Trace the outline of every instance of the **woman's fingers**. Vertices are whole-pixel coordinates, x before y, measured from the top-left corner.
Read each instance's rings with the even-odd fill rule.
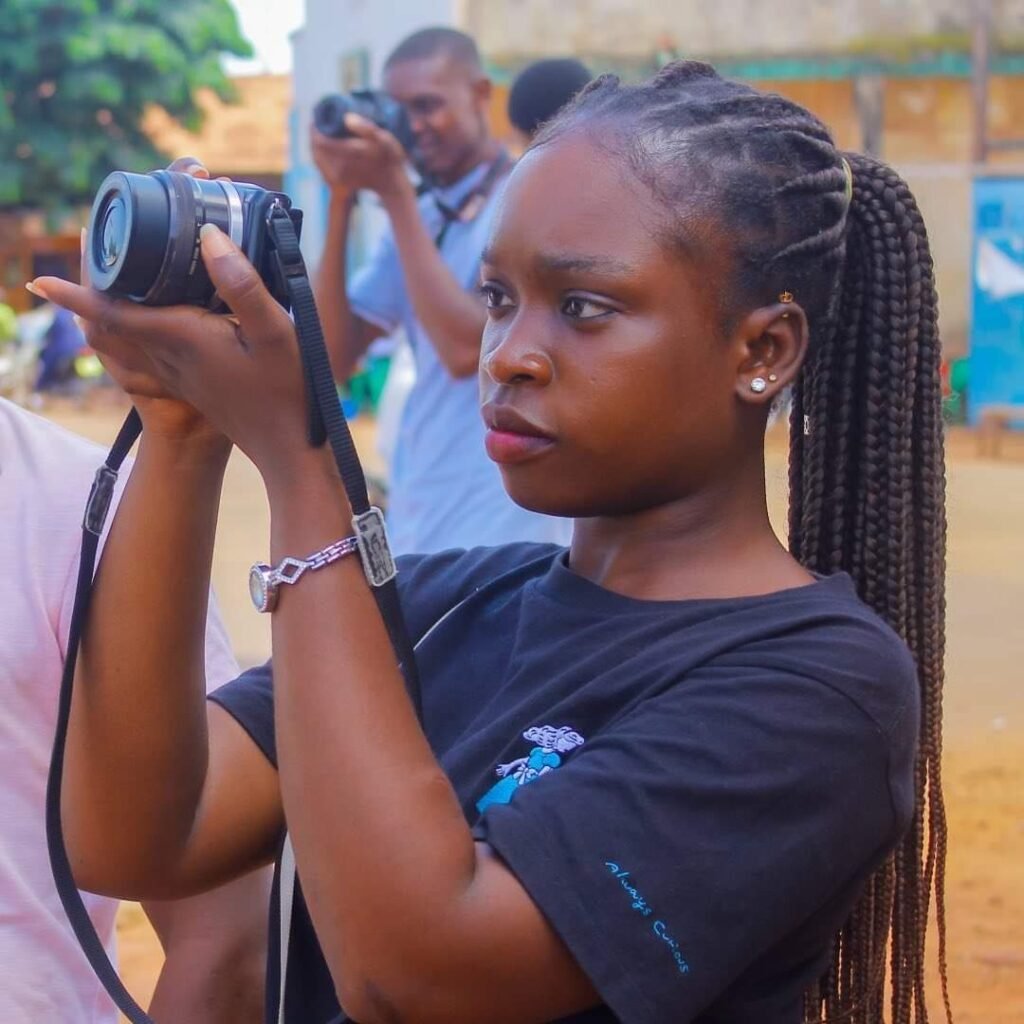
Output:
[[[185,156],[176,159],[168,166],[167,170],[177,172],[184,173],[197,178],[210,179],[210,173],[197,157]]]
[[[131,322],[138,319],[137,314],[142,311],[133,303],[112,300],[102,293],[82,285],[77,285],[59,278],[43,276],[29,283],[26,287],[32,292],[69,310],[105,332],[121,333],[131,331]],[[136,330],[142,324],[136,323]]]
[[[80,285],[88,289],[91,284],[91,277],[89,271],[89,262],[87,256],[87,250],[89,235],[89,229],[83,228],[80,234]]]
[[[279,304],[270,294],[256,270],[237,246],[222,232],[212,224],[205,224],[200,232],[203,258],[208,272],[219,296],[233,312],[247,341],[276,343],[288,340],[293,334],[292,322]]]
[[[150,356],[157,351],[162,352],[164,361],[171,362],[186,358],[190,351],[204,344],[221,344],[220,339],[211,336],[223,331],[234,335],[222,322],[223,318],[193,307],[150,307],[125,300],[113,299],[103,293],[53,277],[40,277],[28,286],[31,291],[75,313],[88,325],[87,338],[91,346],[102,352],[109,352],[123,359],[131,349],[142,349]]]
[[[123,364],[137,364],[139,360],[138,348],[121,326],[123,318],[117,307],[121,305],[88,288],[73,284],[58,278],[39,278],[28,286],[30,291],[71,311],[80,319],[88,344],[100,354],[113,357]]]

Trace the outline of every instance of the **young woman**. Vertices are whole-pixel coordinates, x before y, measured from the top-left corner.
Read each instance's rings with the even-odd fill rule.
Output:
[[[272,511],[271,561],[314,553],[352,532],[343,492],[328,454],[308,448],[293,326],[224,235],[204,227],[203,258],[239,324],[191,309],[142,309],[46,278],[35,288],[91,321],[90,340],[137,402],[146,430],[99,575],[69,747],[66,832],[82,885],[129,897],[176,896],[208,888],[275,857],[287,819],[301,880],[287,990],[287,1022],[724,1022],[880,1021],[889,948],[893,1022],[925,1020],[922,960],[930,891],[940,897],[944,835],[938,766],[943,637],[943,473],[935,296],[925,228],[907,186],[883,164],[838,152],[824,126],[791,102],[722,80],[704,64],[675,63],[638,88],[602,77],[544,132],[511,177],[484,261],[482,289],[489,311],[479,372],[488,450],[517,503],[577,521],[570,550],[527,545],[409,558],[400,565],[404,610],[418,653],[424,717],[417,720],[358,561],[346,558],[287,587],[273,618],[273,668],[248,672],[203,706],[201,638],[219,490],[231,441],[261,469]],[[763,434],[771,402],[793,386],[790,551],[773,535],[765,509]]]

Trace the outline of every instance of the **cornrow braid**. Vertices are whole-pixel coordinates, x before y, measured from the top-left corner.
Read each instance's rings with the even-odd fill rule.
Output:
[[[946,978],[944,879],[946,828],[941,785],[941,694],[943,678],[945,538],[943,438],[940,413],[939,344],[933,266],[923,220],[907,185],[891,168],[861,155],[839,153],[825,125],[791,101],[724,80],[707,64],[676,61],[643,86],[625,86],[608,74],[593,80],[535,140],[537,147],[580,127],[623,157],[669,213],[665,241],[688,252],[694,225],[711,212],[733,244],[734,277],[722,302],[723,324],[739,312],[776,302],[781,292],[792,292],[808,316],[811,344],[791,398],[789,544],[793,555],[812,572],[849,572],[861,597],[901,635],[917,660],[921,699],[920,739],[915,770],[915,808],[910,829],[895,851],[870,879],[835,942],[831,964],[804,999],[806,1021],[876,1024],[883,1018],[887,978],[891,1024],[928,1024],[924,982],[925,934],[932,892],[939,931],[939,969],[947,1018],[952,1021]]]

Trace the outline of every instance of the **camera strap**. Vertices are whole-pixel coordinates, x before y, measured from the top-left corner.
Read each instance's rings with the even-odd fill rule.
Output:
[[[58,700],[58,712],[47,784],[45,814],[48,851],[55,887],[78,942],[98,978],[119,1009],[132,1024],[152,1024],[151,1020],[128,993],[111,962],[90,918],[74,881],[63,837],[61,819],[61,791],[68,725],[71,709],[74,675],[81,635],[91,596],[94,569],[100,537],[113,495],[119,469],[143,427],[134,408],[125,421],[104,463],[96,473],[83,519],[83,536],[74,606],[70,625],[64,669]]]
[[[274,204],[268,222],[268,232],[273,245],[274,260],[288,295],[295,324],[306,386],[308,440],[315,448],[329,441],[351,507],[355,524],[376,512],[370,505],[365,476],[339,400],[308,275],[292,220],[282,206]],[[414,654],[401,610],[396,582],[393,577],[372,589],[417,713],[421,717],[420,689]]]
[[[450,226],[454,223],[471,221],[478,216],[498,181],[511,169],[513,162],[508,152],[502,148],[478,184],[468,192],[459,203],[453,206],[443,201],[437,194],[433,193],[434,202],[442,216],[443,223],[434,240],[436,248],[441,249]]]
[[[76,593],[59,696],[56,727],[47,783],[45,815],[48,852],[55,886],[75,936],[96,975],[119,1010],[133,1024],[155,1024],[126,989],[109,958],[76,887],[63,836],[61,817],[61,790],[76,663],[91,594],[98,547],[121,465],[143,428],[135,408],[126,419],[103,465],[97,471],[86,507]],[[380,516],[371,506],[361,464],[338,398],[313,295],[294,225],[285,208],[275,203],[268,216],[267,227],[274,264],[287,293],[296,328],[306,392],[308,440],[312,446],[330,443],[352,510],[357,533]],[[418,717],[422,719],[420,689],[414,654],[401,610],[395,578],[382,576],[371,586]],[[386,544],[382,531],[377,531],[373,540]],[[385,551],[384,563],[391,564],[390,552]]]

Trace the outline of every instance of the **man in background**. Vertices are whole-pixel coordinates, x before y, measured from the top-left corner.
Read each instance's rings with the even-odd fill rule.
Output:
[[[522,540],[568,542],[571,524],[522,510],[506,496],[498,469],[485,455],[476,378],[485,311],[477,292],[479,265],[500,188],[512,160],[491,135],[487,120],[492,85],[483,72],[476,46],[467,35],[445,27],[420,30],[399,44],[384,64],[383,87],[407,113],[415,144],[407,154],[393,135],[351,114],[347,125],[356,138],[332,140],[313,130],[312,155],[331,193],[326,245],[317,276],[316,297],[336,377],[345,380],[373,340],[403,325],[415,356],[416,379],[402,413],[389,480],[389,525],[394,552],[425,552]],[[353,205],[360,189],[376,193],[391,222],[372,256],[347,284],[346,245]],[[406,171],[410,159],[425,183],[419,196]]]
[[[4,583],[0,591],[0,892],[0,1022],[10,1024],[116,1024],[118,1015],[79,947],[58,898],[47,856],[44,809],[49,757],[55,729],[58,695],[75,592],[83,512],[94,474],[106,455],[101,449],[0,398],[0,556]],[[144,904],[167,956],[149,1012],[161,1024],[241,1024],[262,1019],[269,890],[268,872],[260,872],[192,900]],[[239,673],[217,613],[211,610],[207,630],[206,667],[209,689]],[[117,900],[83,893],[84,901],[102,942],[112,954]]]

